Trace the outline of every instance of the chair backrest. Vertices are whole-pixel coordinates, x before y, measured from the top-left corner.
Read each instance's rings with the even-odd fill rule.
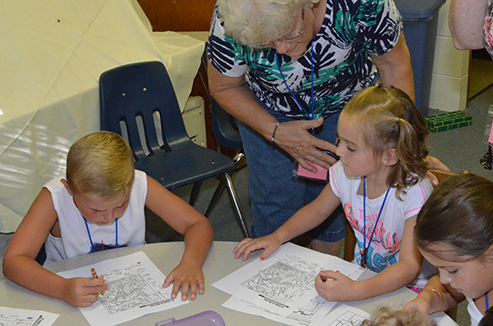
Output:
[[[151,61],[125,65],[106,71],[100,77],[100,107],[101,129],[114,132],[126,138],[134,152],[137,161],[160,150],[170,151],[181,146],[184,142],[191,142],[186,131],[181,113],[174,90],[165,67],[161,61]]]
[[[227,148],[234,149],[243,149],[242,141],[238,129],[235,118],[232,116],[221,107],[213,97],[210,97],[211,105],[211,120],[212,128],[214,135],[216,139],[219,143]]]

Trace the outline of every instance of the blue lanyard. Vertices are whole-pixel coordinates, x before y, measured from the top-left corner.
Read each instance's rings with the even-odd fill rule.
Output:
[[[373,229],[371,236],[369,240],[368,245],[366,245],[366,175],[364,178],[364,187],[363,191],[364,193],[363,203],[364,207],[363,208],[364,218],[363,233],[364,247],[362,252],[361,253],[361,266],[366,269],[367,263],[367,258],[368,250],[370,246],[382,212],[388,195],[390,190],[390,186],[387,190],[381,207],[375,223]]]
[[[87,221],[84,217],[84,223],[85,221],[86,228],[89,238],[91,246],[91,252],[96,252],[95,246],[94,246],[93,242],[88,225]],[[118,242],[118,219],[115,219],[115,234],[116,232],[115,239],[115,248],[117,248],[119,247]],[[103,243],[102,245],[102,249],[104,249],[103,247]]]
[[[314,73],[313,54],[314,56],[313,47],[313,41],[312,41],[310,46],[311,56],[311,114],[308,113],[303,107],[298,100],[294,93],[288,85],[286,80],[282,72],[280,63],[277,51],[275,56],[278,69],[285,85],[293,97],[298,106],[310,120],[313,120],[314,114]],[[314,134],[314,129],[312,129],[312,134]]]
[[[485,302],[486,310],[490,309],[489,308],[489,306],[487,294],[486,292],[484,296],[485,296]]]

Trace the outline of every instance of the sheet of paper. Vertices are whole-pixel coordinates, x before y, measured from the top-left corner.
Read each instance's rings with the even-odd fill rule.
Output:
[[[360,309],[355,308],[344,304],[342,304],[329,313],[322,321],[320,325],[329,326],[341,326],[346,325],[359,326],[365,319],[370,318],[370,314]],[[449,316],[442,312],[433,314],[430,318],[439,326],[459,326]]]
[[[310,325],[314,326],[319,325],[324,316],[329,312],[336,303],[334,302],[328,301],[319,296],[314,298],[308,302],[299,306],[295,306],[289,311],[282,313],[277,312],[270,309],[266,306],[259,306],[235,296],[231,296],[223,305],[224,307],[241,312],[264,317],[284,324],[296,326],[303,326]]]
[[[119,324],[139,317],[148,314],[173,308],[189,302],[179,299],[175,300],[171,299],[172,287],[162,288],[165,276],[143,252],[140,251],[129,255],[104,261],[96,264],[58,273],[64,278],[83,277],[92,277],[91,268],[95,268],[99,276],[103,274],[110,288],[89,308],[79,308],[91,326],[107,326]]]
[[[213,284],[217,288],[234,296],[224,305],[229,308],[252,314],[260,315],[270,319],[277,320],[282,319],[284,323],[292,325],[315,325],[331,309],[334,304],[318,296],[314,286],[314,281],[319,272],[323,270],[338,271],[355,279],[363,272],[358,273],[360,266],[344,261],[337,257],[320,253],[291,243],[285,243],[277,251],[264,261],[256,260],[234,272]]]
[[[0,325],[13,326],[49,326],[53,324],[59,316],[58,314],[51,313],[43,311],[21,309],[5,307],[0,307]]]
[[[349,306],[345,304],[342,304],[325,316],[325,317],[320,325],[333,326],[339,326],[346,325],[359,326],[364,320],[369,318],[370,314],[360,309]]]

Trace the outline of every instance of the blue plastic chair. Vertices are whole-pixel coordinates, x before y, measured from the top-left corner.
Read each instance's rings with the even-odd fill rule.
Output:
[[[104,72],[100,77],[100,99],[101,129],[114,132],[125,138],[134,152],[136,169],[142,170],[170,190],[194,183],[189,203],[193,206],[201,189],[202,181],[216,176],[227,185],[227,190],[244,235],[249,236],[233,184],[228,173],[235,170],[234,162],[220,153],[200,146],[191,141],[186,131],[181,113],[174,90],[165,67],[160,61],[151,61],[124,65]]]
[[[240,164],[245,158],[245,156],[242,150],[243,146],[240,134],[238,130],[237,120],[220,106],[214,98],[210,95],[211,109],[211,122],[213,133],[218,143],[227,148],[241,150],[241,151],[237,153],[233,160],[235,164],[236,170]],[[221,197],[227,185],[225,180],[221,180],[212,198],[209,206],[206,212],[206,216],[210,213]],[[229,172],[229,175],[232,176],[233,172]]]

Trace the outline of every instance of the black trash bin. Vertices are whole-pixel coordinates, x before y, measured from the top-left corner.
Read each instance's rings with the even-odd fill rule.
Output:
[[[394,0],[397,7],[403,18],[405,39],[410,52],[414,78],[416,101],[416,105],[425,117],[428,115],[433,67],[438,21],[438,12],[440,8],[447,0]]]

